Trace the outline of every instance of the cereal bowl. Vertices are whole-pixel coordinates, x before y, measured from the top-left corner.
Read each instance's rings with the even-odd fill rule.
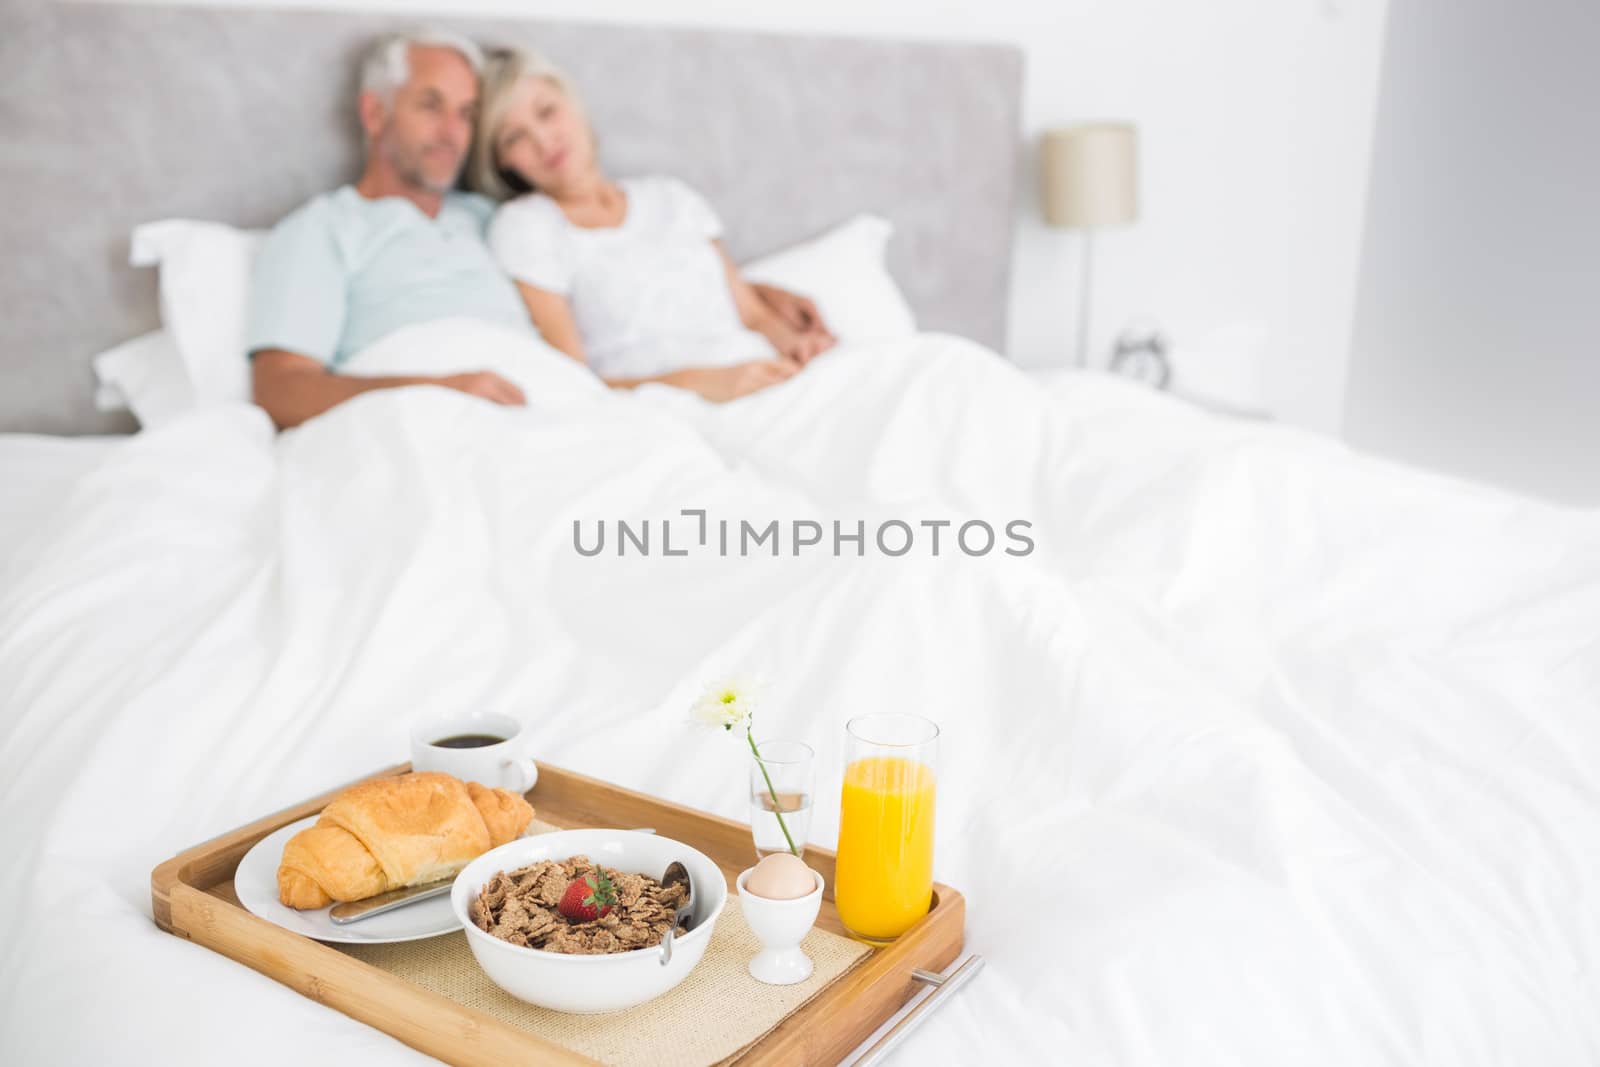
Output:
[[[475,959],[491,980],[517,999],[558,1011],[585,1014],[615,1011],[639,1005],[666,992],[681,982],[701,959],[728,898],[727,884],[720,868],[703,853],[672,839],[635,831],[596,829],[559,831],[519,839],[484,853],[459,873],[451,889],[451,905],[464,930]],[[485,883],[498,872],[509,871],[544,860],[560,861],[580,855],[616,871],[641,874],[659,879],[673,860],[685,865],[693,888],[690,931],[674,940],[670,961],[663,965],[660,945],[605,955],[570,955],[512,944],[480,929],[470,919],[470,908]]]

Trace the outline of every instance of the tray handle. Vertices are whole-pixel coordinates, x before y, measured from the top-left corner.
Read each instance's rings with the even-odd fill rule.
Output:
[[[983,956],[974,954],[952,973],[944,975],[920,969],[913,970],[911,976],[913,980],[933,987],[932,992],[908,1012],[876,1042],[854,1061],[851,1067],[875,1067],[941,1004],[980,972],[984,964]]]

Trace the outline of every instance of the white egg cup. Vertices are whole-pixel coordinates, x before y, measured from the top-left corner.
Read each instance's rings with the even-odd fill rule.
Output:
[[[765,948],[748,963],[749,973],[760,982],[773,985],[790,985],[806,980],[813,973],[813,961],[800,949],[800,944],[815,922],[822,898],[823,878],[817,871],[810,871],[815,881],[815,889],[805,896],[783,901],[756,896],[746,889],[746,881],[753,871],[753,867],[742,872],[735,881],[745,922]]]

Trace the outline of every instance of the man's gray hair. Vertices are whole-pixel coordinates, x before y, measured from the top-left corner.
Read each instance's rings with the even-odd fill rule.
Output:
[[[482,74],[483,56],[481,49],[469,39],[456,34],[424,28],[405,32],[386,34],[375,40],[366,51],[361,64],[360,91],[374,93],[387,102],[410,77],[409,50],[413,47],[438,47],[453,50],[465,59],[476,74]]]

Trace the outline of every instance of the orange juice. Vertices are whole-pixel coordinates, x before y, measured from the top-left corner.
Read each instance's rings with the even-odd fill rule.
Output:
[[[835,879],[835,902],[841,921],[851,932],[866,940],[893,940],[928,912],[931,902],[933,839],[935,804],[935,773],[927,764],[898,756],[871,756],[850,761],[844,775]]]

